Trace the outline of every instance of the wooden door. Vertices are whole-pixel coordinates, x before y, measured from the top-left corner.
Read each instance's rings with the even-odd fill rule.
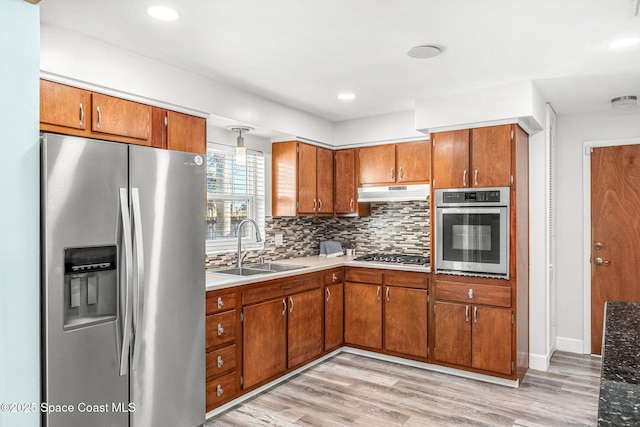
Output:
[[[91,93],[85,90],[45,80],[40,80],[40,121],[42,130],[51,130],[80,135],[87,131],[87,124],[90,120],[91,109],[88,103]]]
[[[316,193],[317,183],[316,179],[317,175],[316,167],[317,163],[316,156],[317,150],[315,146],[307,144],[299,143],[298,148],[298,213],[311,215],[316,213],[317,205]]]
[[[429,183],[431,174],[431,146],[430,141],[418,141],[406,143],[396,144],[397,181],[404,183]]]
[[[317,147],[317,165],[316,169],[317,183],[317,208],[316,212],[320,214],[333,214],[334,205],[334,157],[333,150]]]
[[[96,93],[92,93],[92,123],[91,132],[96,133],[103,134],[126,138],[126,142],[136,143],[142,145],[151,145],[151,119],[152,107],[148,105]]]
[[[395,160],[395,144],[384,145],[360,148],[358,151],[359,173],[359,184],[378,184],[395,183],[396,179]]]
[[[432,142],[432,162],[433,166],[432,173],[432,180],[434,188],[457,188],[468,187],[470,182],[469,177],[469,129],[436,133],[433,137]]]
[[[504,374],[511,374],[512,350],[512,311],[508,309],[483,306],[473,306],[472,321],[472,367]]]
[[[285,298],[277,299],[254,305],[244,307],[243,336],[243,371],[244,383],[243,388],[247,389],[286,370],[287,366],[287,303]]]
[[[640,266],[640,252],[638,248],[640,239],[640,189],[638,177],[640,177],[640,145],[621,146],[594,148],[591,154],[591,231],[592,235],[591,248],[591,353],[600,355],[602,339],[604,306],[606,301],[617,301],[640,302],[640,287],[638,283],[638,266]]]
[[[167,111],[167,149],[172,150],[202,154],[206,154],[206,119],[172,111]]]
[[[355,163],[355,149],[349,149],[347,150],[340,150],[335,152],[335,208],[336,214],[347,214],[354,213],[356,208],[356,194],[357,190],[356,186]]]
[[[344,333],[345,343],[352,344],[375,349],[382,349],[382,286],[362,283],[346,282],[344,296],[344,317]]]
[[[325,337],[324,350],[327,351],[335,348],[343,344],[344,312],[343,308],[344,300],[344,285],[341,283],[325,286]]]
[[[471,132],[471,150],[470,187],[487,187],[510,186],[511,182],[511,140],[512,125],[503,125],[472,129]]]
[[[454,364],[467,366],[471,366],[471,327],[470,323],[471,309],[471,305],[443,302],[438,302],[434,305],[435,331],[435,339],[434,356],[437,361]]]
[[[384,325],[385,349],[389,351],[427,358],[427,291],[423,289],[415,289],[390,286],[385,286],[384,305],[385,303]]]
[[[323,318],[322,290],[320,288],[288,297],[288,368],[295,367],[307,362],[321,354],[323,350],[322,334]]]

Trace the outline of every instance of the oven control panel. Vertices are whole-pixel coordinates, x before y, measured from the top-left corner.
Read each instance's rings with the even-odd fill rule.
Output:
[[[510,187],[500,187],[496,188],[490,188],[479,190],[455,189],[440,189],[436,190],[436,206],[474,206],[481,205],[500,206],[509,204]]]

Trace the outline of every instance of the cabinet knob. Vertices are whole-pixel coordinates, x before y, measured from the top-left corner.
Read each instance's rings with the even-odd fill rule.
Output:
[[[220,336],[224,333],[224,329],[222,325],[220,324],[218,324],[217,327],[217,332],[218,336]]]
[[[469,289],[468,291],[468,295],[469,299],[473,299],[473,289]]]
[[[216,392],[218,397],[222,395],[224,392],[224,391],[223,387],[219,384],[218,386],[217,384]]]
[[[224,362],[221,356],[219,355],[218,354],[217,361],[217,367],[220,368],[223,366]]]
[[[218,297],[217,301],[217,305],[218,309],[220,309],[224,306],[224,302],[221,297]]]

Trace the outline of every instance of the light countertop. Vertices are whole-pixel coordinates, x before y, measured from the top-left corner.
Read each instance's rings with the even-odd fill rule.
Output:
[[[401,265],[385,263],[354,261],[355,256],[327,257],[312,256],[308,257],[295,258],[273,261],[268,261],[274,264],[280,264],[299,265],[305,267],[295,270],[247,276],[240,276],[221,273],[216,273],[216,269],[206,270],[206,291],[221,289],[248,284],[320,271],[332,268],[346,266],[377,268],[389,270],[413,271],[429,273],[432,270],[428,267],[411,265]]]

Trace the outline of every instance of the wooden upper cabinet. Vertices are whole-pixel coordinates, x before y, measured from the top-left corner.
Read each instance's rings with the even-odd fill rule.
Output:
[[[153,129],[152,144],[154,147],[186,152],[190,152],[200,154],[206,154],[206,119],[172,111],[156,107],[153,107],[152,117],[153,125]]]
[[[85,90],[49,81],[45,80],[40,80],[40,121],[42,130],[52,131],[78,135],[86,135],[88,131],[87,122],[90,120],[91,108],[89,104],[90,100],[90,92]]]
[[[272,143],[272,212],[273,216],[294,216],[298,213],[296,205],[297,199],[297,142],[295,141]]]
[[[511,141],[512,125],[503,125],[472,129],[471,134],[471,186],[476,187],[487,187],[510,186],[511,168]]]
[[[395,168],[395,145],[391,144],[389,145],[384,145],[365,147],[358,149],[359,173],[358,184],[386,184],[395,183],[396,179]]]
[[[92,133],[97,133],[126,138],[128,142],[144,145],[151,145],[151,121],[152,107],[148,105],[96,93],[92,93],[92,122],[91,129]]]
[[[417,141],[405,143],[396,144],[396,161],[397,165],[396,182],[401,183],[412,182],[416,183],[421,182],[426,183],[430,182],[431,174],[431,141]]]
[[[437,133],[433,135],[432,142],[433,184],[434,188],[456,188],[467,187],[469,182],[469,140],[470,131],[467,129]]]
[[[298,160],[297,164],[298,174],[298,214],[315,214],[317,209],[318,202],[316,197],[317,181],[317,149],[315,146],[306,144],[298,144]]]
[[[339,150],[335,152],[335,210],[336,214],[348,214],[356,212],[357,191],[356,182],[355,155],[355,149],[348,149],[346,150]]]
[[[318,147],[317,150],[317,164],[316,168],[317,184],[317,213],[322,214],[332,214],[334,209],[333,205],[334,197],[334,156],[332,150]]]

